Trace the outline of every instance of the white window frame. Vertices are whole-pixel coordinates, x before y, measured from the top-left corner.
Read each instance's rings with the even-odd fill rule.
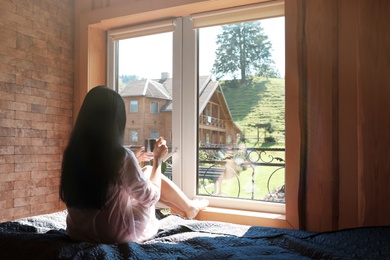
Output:
[[[284,1],[271,1],[273,2],[261,3],[250,7],[236,8],[193,15],[185,17],[173,19],[169,24],[174,24],[173,41],[173,66],[172,70],[173,82],[173,91],[172,132],[173,138],[172,143],[172,147],[175,152],[172,157],[173,161],[172,167],[173,171],[172,179],[183,191],[190,198],[200,198],[205,196],[197,195],[197,170],[198,122],[199,116],[197,99],[198,95],[197,46],[197,28],[224,24],[230,22],[239,22],[245,19],[250,20],[261,19],[280,16],[284,15]],[[212,206],[231,209],[250,210],[273,213],[285,214],[286,210],[286,204],[215,197],[206,196]],[[113,74],[115,70],[115,46],[108,31],[108,86],[114,87],[115,80]],[[141,35],[146,35],[151,31],[156,34],[156,31],[145,29],[145,34],[141,31]],[[147,28],[148,24],[137,27],[137,36],[140,36],[140,32],[139,28],[143,26]],[[116,35],[120,34],[119,30],[115,30]]]

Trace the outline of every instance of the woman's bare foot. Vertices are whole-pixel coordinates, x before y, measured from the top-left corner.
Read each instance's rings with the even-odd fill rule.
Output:
[[[191,206],[189,210],[187,211],[186,212],[186,217],[192,219],[196,217],[196,216],[199,212],[200,211],[204,209],[209,205],[209,201],[205,199],[200,200],[196,199],[192,200],[191,201]]]

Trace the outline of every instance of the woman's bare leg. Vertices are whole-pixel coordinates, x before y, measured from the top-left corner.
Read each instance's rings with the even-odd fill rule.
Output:
[[[191,200],[179,189],[175,183],[174,183],[164,175],[162,175],[161,182],[161,189],[160,202],[167,206],[172,208],[178,212],[178,214],[182,215],[188,218],[194,218],[198,213],[201,210],[208,206],[209,202],[206,200]]]

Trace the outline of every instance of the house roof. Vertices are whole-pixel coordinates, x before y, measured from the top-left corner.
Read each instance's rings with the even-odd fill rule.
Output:
[[[152,98],[163,99],[167,100],[166,104],[160,108],[160,112],[168,112],[172,111],[172,95],[173,83],[172,78],[165,78],[163,79],[157,79],[139,80],[133,81],[126,86],[120,93],[124,97],[129,97],[142,96]],[[226,101],[221,88],[218,81],[213,80],[211,75],[204,76],[199,76],[199,115],[202,113],[215,91],[219,88],[219,92],[222,93],[222,97],[226,107]],[[231,118],[231,116],[228,107],[227,110]]]
[[[171,91],[167,91],[169,90],[165,87],[165,84],[162,84],[157,81],[148,79],[149,80],[138,80],[130,82],[120,93],[122,97],[141,96],[160,99],[171,100],[172,100]]]

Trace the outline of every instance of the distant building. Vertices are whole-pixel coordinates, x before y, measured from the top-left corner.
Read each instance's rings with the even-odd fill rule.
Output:
[[[169,147],[172,143],[172,80],[166,73],[162,73],[162,78],[157,80],[137,80],[128,84],[120,93],[124,100],[126,105],[127,115],[127,121],[125,133],[125,145],[140,146],[144,144],[144,139],[151,138],[157,138],[162,135],[167,141]],[[218,81],[213,81],[210,76],[201,76],[199,79],[199,141],[201,146],[231,146],[235,144],[241,131],[233,121],[221,87]]]

